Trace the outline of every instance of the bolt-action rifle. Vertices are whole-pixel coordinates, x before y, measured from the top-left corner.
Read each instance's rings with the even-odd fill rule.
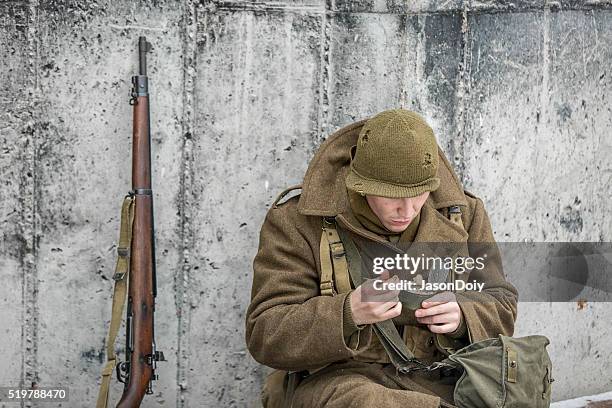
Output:
[[[117,250],[118,254],[117,264],[114,276],[115,284],[113,299],[112,315],[107,344],[107,363],[103,371],[102,383],[96,408],[103,408],[107,406],[111,375],[116,368],[117,380],[124,383],[124,389],[117,407],[127,408],[138,407],[146,394],[152,394],[152,381],[157,379],[156,366],[157,361],[165,361],[163,353],[156,349],[154,337],[154,318],[156,286],[153,200],[151,185],[151,157],[149,101],[146,55],[152,48],[145,37],[139,37],[139,74],[132,77],[132,90],[130,102],[133,109],[132,189],[125,198],[122,208],[120,240]],[[127,292],[126,349],[125,361],[118,363],[114,349],[115,340],[121,321],[126,294]]]

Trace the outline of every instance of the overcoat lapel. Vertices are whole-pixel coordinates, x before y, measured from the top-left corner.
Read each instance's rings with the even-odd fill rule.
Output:
[[[468,233],[458,225],[452,222],[437,210],[433,206],[429,199],[425,203],[421,210],[421,216],[419,228],[414,240],[416,242],[439,242],[460,243],[467,242],[468,237]]]

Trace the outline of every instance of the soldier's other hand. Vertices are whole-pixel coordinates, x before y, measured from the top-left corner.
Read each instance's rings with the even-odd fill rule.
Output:
[[[442,292],[422,302],[422,308],[415,310],[415,316],[418,322],[422,324],[426,324],[429,329],[432,333],[451,333],[457,329],[461,321],[462,312],[456,300],[455,294],[451,292]]]
[[[385,271],[376,279],[368,279],[354,290],[350,295],[350,302],[351,310],[354,322],[358,325],[369,324],[390,319],[399,316],[401,313],[402,305],[398,298],[399,290],[395,290],[381,289],[381,283],[388,282],[395,283],[399,282],[399,278],[396,276],[389,278],[389,272]]]

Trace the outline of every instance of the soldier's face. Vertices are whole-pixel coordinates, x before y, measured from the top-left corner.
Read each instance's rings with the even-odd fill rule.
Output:
[[[420,211],[429,195],[429,191],[418,196],[402,198],[388,198],[384,197],[367,195],[366,198],[369,205],[372,210],[386,228],[390,231],[400,233],[405,230]]]

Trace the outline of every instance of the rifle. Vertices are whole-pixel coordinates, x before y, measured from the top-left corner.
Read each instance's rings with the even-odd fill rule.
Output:
[[[154,315],[156,291],[155,251],[153,201],[151,183],[150,125],[148,83],[146,64],[146,53],[152,49],[145,37],[139,37],[139,74],[132,77],[132,90],[130,102],[133,110],[132,189],[125,198],[122,208],[121,227],[117,264],[114,277],[115,285],[113,300],[112,315],[107,344],[107,363],[103,370],[101,386],[96,408],[103,408],[107,407],[110,378],[115,367],[118,381],[124,383],[124,389],[117,407],[138,407],[146,394],[152,394],[152,381],[158,378],[155,372],[157,361],[165,361],[163,352],[156,350],[154,338]],[[126,292],[127,296],[126,343],[126,361],[117,364],[114,348],[115,340],[121,321]]]

